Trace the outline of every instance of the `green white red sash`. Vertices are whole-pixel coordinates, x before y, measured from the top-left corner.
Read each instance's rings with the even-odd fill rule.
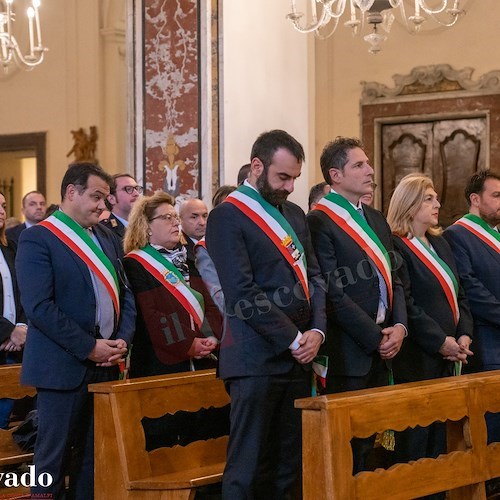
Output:
[[[471,214],[467,214],[454,223],[463,226],[469,231],[494,250],[500,253],[500,233],[494,230],[482,219],[478,216]]]
[[[453,314],[455,325],[458,324],[460,316],[458,302],[458,291],[459,287],[458,282],[454,274],[447,264],[438,256],[436,252],[429,247],[417,237],[410,238],[402,237],[401,239],[417,257],[432,273],[438,281],[444,292]]]
[[[205,237],[202,237],[195,245],[195,247],[198,246],[202,247],[206,249],[207,249],[206,244]]]
[[[382,276],[386,284],[388,293],[389,307],[392,307],[393,293],[391,266],[390,259],[386,249],[376,234],[366,221],[346,198],[336,193],[330,193],[319,201],[315,208],[325,213],[331,220],[351,237],[362,249],[366,253]]]
[[[308,300],[310,298],[307,274],[307,263],[303,247],[298,238],[295,232],[289,223],[276,207],[267,202],[257,191],[247,186],[243,185],[227,197],[225,201],[234,205],[258,226],[272,242],[284,257],[296,274]]]
[[[53,233],[57,238],[74,252],[94,273],[101,281],[104,285],[112,300],[117,318],[120,314],[119,289],[118,278],[114,267],[110,260],[103,251],[94,241],[90,235],[75,221],[62,211],[58,210],[39,224]]]
[[[197,326],[201,328],[204,318],[204,305],[203,296],[198,292],[187,285],[180,271],[158,251],[150,245],[147,245],[141,249],[135,250],[128,253],[127,256],[136,260],[171,293],[182,306],[190,315]]]

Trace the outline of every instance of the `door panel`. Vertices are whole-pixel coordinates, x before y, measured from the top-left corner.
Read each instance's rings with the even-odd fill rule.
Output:
[[[382,126],[382,207],[386,213],[392,192],[402,177],[413,172],[421,172],[431,177],[441,201],[440,222],[443,226],[448,226],[468,210],[464,196],[464,188],[471,175],[478,170],[486,168],[486,135],[487,125],[485,117],[464,119],[431,121],[418,123],[387,124]]]

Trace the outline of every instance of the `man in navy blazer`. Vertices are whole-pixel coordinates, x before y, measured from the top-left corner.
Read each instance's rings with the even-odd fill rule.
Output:
[[[315,252],[327,286],[327,340],[320,351],[329,357],[326,392],[341,392],[388,385],[389,381],[388,363],[399,351],[406,333],[407,316],[403,288],[395,273],[392,271],[392,308],[389,302],[389,292],[381,274],[376,269],[363,247],[359,244],[324,212],[317,207],[308,213],[307,219]],[[360,202],[360,197],[373,191],[373,171],[358,139],[338,137],[324,148],[320,162],[324,178],[336,195],[353,209],[361,210],[362,216],[376,235],[387,253],[393,251],[391,231],[383,215],[378,211]],[[365,469],[365,460],[372,445],[368,440],[355,444],[354,472]]]
[[[298,206],[285,200],[293,190],[295,180],[300,174],[304,153],[301,145],[285,131],[274,130],[260,135],[252,147],[250,176],[236,193],[244,189],[266,205],[280,219],[278,211],[290,225],[303,248],[307,261],[307,278],[316,282],[309,301],[292,266],[262,227],[227,199],[213,210],[209,217],[206,236],[207,247],[216,267],[225,297],[228,331],[222,341],[219,357],[219,372],[231,397],[231,424],[226,467],[223,478],[222,497],[227,500],[270,498],[300,498],[301,458],[301,412],[294,408],[294,399],[309,396],[311,372],[308,366],[316,354],[322,341],[326,321],[324,313],[324,285],[311,244],[304,213]]]
[[[34,459],[37,474],[49,472],[54,482],[47,487],[35,486],[32,490],[32,494],[64,498],[64,478],[68,461],[73,462],[69,473],[71,498],[86,500],[93,498],[93,414],[92,395],[87,392],[88,384],[118,378],[117,363],[123,358],[132,339],[135,321],[135,307],[131,291],[127,288],[120,260],[122,253],[118,239],[97,222],[105,206],[104,200],[109,193],[110,178],[101,168],[92,164],[82,163],[70,165],[62,181],[61,192],[62,197],[61,210],[45,221],[23,232],[20,239],[16,262],[21,299],[28,319],[28,331],[23,362],[22,383],[37,387],[38,431]],[[92,263],[98,260],[113,268],[116,274],[115,295],[109,294]],[[85,251],[84,241],[91,242]]]
[[[474,357],[471,361],[473,368],[483,371],[500,369],[500,239],[498,235],[498,227],[500,223],[500,176],[486,170],[472,176],[465,190],[466,199],[469,206],[469,213],[480,218],[492,232],[492,242],[497,241],[496,246],[479,237],[461,224],[454,224],[447,228],[443,235],[449,243],[453,251],[460,278],[471,309],[474,322]],[[488,441],[500,441],[500,415],[495,415],[493,419],[489,416]]]

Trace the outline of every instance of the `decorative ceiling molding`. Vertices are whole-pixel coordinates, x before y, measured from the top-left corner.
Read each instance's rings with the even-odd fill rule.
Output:
[[[478,92],[486,94],[500,93],[500,70],[495,70],[482,75],[476,82],[471,79],[474,68],[465,68],[461,70],[455,70],[448,64],[440,64],[438,65],[418,66],[407,75],[401,75],[397,74],[393,76],[395,87],[390,88],[382,83],[361,81],[363,87],[362,98],[362,103],[372,103],[380,99],[416,96],[423,98],[422,94],[434,94],[438,93],[445,94],[451,92]]]

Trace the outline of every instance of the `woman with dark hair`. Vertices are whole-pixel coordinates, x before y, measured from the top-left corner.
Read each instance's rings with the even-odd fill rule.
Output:
[[[6,202],[4,194],[0,192],[0,271],[1,275],[0,286],[0,306],[1,310],[0,323],[0,364],[18,363],[22,358],[21,354],[26,338],[27,327],[25,315],[21,305],[15,270],[15,244],[7,240],[5,233],[6,209]],[[10,414],[13,407],[13,401],[8,399],[0,399],[0,428],[8,427]]]
[[[137,310],[137,322],[130,364],[130,374],[135,377],[172,373],[198,368],[208,368],[210,364],[194,361],[210,356],[218,344],[222,320],[201,279],[190,276],[186,261],[186,249],[179,244],[179,219],[175,210],[173,197],[163,192],[158,192],[152,196],[139,198],[135,203],[131,213],[124,241],[126,255],[124,266],[136,300]]]
[[[387,219],[394,235],[394,244],[397,254],[398,273],[404,285],[408,314],[408,337],[404,340],[401,351],[393,360],[395,382],[408,382],[449,376],[460,373],[460,367],[472,353],[470,347],[473,328],[471,314],[462,289],[450,247],[441,235],[442,230],[438,225],[440,204],[431,179],[423,174],[411,174],[404,177],[396,188],[390,202]],[[397,455],[402,462],[425,457],[435,457],[446,451],[444,423],[435,423],[425,428],[408,429],[396,437]]]

